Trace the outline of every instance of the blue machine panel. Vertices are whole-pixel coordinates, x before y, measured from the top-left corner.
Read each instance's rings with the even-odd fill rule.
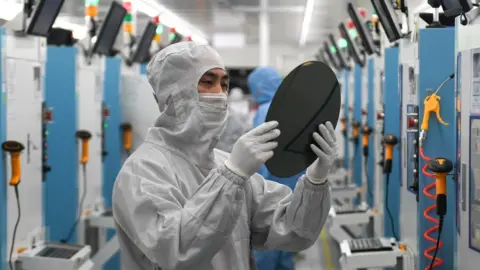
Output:
[[[370,58],[367,63],[368,73],[368,93],[367,116],[367,125],[373,129],[374,129],[376,120],[375,101],[375,63],[374,58]],[[375,180],[374,178],[375,174],[375,142],[372,135],[369,139],[369,148],[368,150],[369,154],[366,169],[365,167],[367,178],[367,202],[370,207],[374,206]]]
[[[77,173],[78,164],[76,131],[77,127],[76,106],[76,49],[72,47],[48,47],[45,74],[45,106],[53,108],[53,122],[47,125],[47,151],[51,172],[47,173],[44,179],[44,200],[45,222],[48,232],[48,240],[57,241],[65,239],[68,235],[77,218],[78,196]],[[76,238],[75,231],[69,242],[74,243]]]
[[[427,28],[420,30],[419,39],[419,79],[418,100],[420,116],[420,124],[423,119],[424,99],[430,94],[428,90],[433,91],[455,71],[455,28]],[[449,126],[442,125],[436,118],[434,113],[430,117],[428,134],[423,147],[426,157],[434,158],[443,157],[455,163],[457,153],[456,148],[456,120],[454,82],[450,81],[437,93],[441,97],[440,104],[440,115]],[[443,246],[438,251],[437,257],[444,262],[434,269],[447,270],[455,269],[455,252],[456,232],[455,225],[456,195],[456,182],[448,175],[447,180],[447,209],[441,239]],[[419,235],[419,253],[423,254],[427,249],[435,247],[436,242],[425,238],[424,233],[430,229],[434,228],[437,224],[427,219],[424,215],[424,211],[436,204],[436,200],[426,196],[423,191],[436,181],[420,172],[419,188],[420,192],[418,213]],[[418,266],[423,269],[431,264],[431,258],[421,255]],[[437,212],[433,209],[426,214],[438,220]],[[437,230],[433,230],[428,236],[437,239]],[[419,159],[419,167],[423,168],[426,163],[423,159]],[[435,196],[435,189],[433,185],[427,192]],[[433,255],[434,250],[428,254]]]
[[[141,64],[140,67],[140,74],[145,75],[147,74],[147,64]]]
[[[384,135],[390,134],[395,136],[400,139],[401,137],[399,120],[401,111],[401,94],[399,90],[398,76],[399,60],[399,49],[396,47],[385,49],[385,72],[384,91],[383,95],[384,99],[384,122],[385,126]],[[384,233],[386,237],[400,237],[399,221],[400,211],[400,198],[401,174],[400,143],[393,150],[392,170],[389,178],[389,182],[387,186],[387,178],[385,175],[384,194],[384,214]]]
[[[108,154],[104,158],[103,171],[104,175],[103,182],[103,197],[105,201],[105,205],[108,209],[112,207],[112,192],[114,183],[117,175],[121,167],[121,149],[122,145],[120,140],[121,136],[120,127],[121,122],[120,93],[121,59],[117,58],[107,58],[105,63],[104,86],[104,102],[109,110],[109,117],[104,120],[104,138],[105,150]],[[118,253],[106,263],[104,267],[105,270],[109,270],[120,269],[120,257]],[[107,237],[110,239],[114,234],[114,230],[109,230]]]
[[[362,126],[362,106],[363,108],[362,100],[363,92],[362,94],[363,78],[363,71],[361,66],[357,64],[354,69],[354,112],[353,120],[358,121]],[[364,175],[362,171],[363,161],[362,163],[363,157],[362,151],[363,147],[361,141],[361,134],[359,134],[358,142],[355,146],[355,142],[353,145],[354,150],[353,163],[353,174],[354,182],[357,187],[362,187],[363,183],[363,177]],[[358,198],[355,199],[355,204],[358,204],[359,202]],[[360,126],[359,130],[360,132],[361,128]]]
[[[7,268],[6,256],[7,252],[7,209],[7,186],[5,176],[4,165],[4,155],[2,152],[0,155],[0,270],[6,270]],[[3,75],[2,65],[3,61],[1,58],[3,36],[4,30],[0,28],[0,96],[0,143],[3,143],[6,139],[6,89],[2,89],[3,81],[2,77]]]

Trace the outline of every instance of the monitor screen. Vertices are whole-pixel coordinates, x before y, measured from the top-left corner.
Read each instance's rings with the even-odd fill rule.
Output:
[[[394,42],[402,38],[402,36],[397,15],[394,9],[390,0],[371,0],[372,4],[374,7],[377,13],[383,28],[390,42]]]
[[[336,52],[335,54],[337,55],[339,66],[343,68],[348,68],[348,66],[346,60],[346,59],[341,51],[339,50],[334,37],[333,34],[329,34],[329,37],[331,44],[334,48]]]
[[[362,41],[363,46],[368,55],[372,55],[375,51],[375,47],[373,39],[371,33],[361,21],[358,12],[351,2],[348,5],[348,11],[349,15],[352,20],[357,31]]]
[[[53,24],[60,11],[61,7],[63,6],[64,0],[41,0],[38,4],[26,32],[31,35],[44,37],[48,37]]]
[[[340,23],[339,26],[339,30],[342,36],[346,39],[348,46],[348,50],[351,56],[357,64],[363,67],[365,63],[360,51],[356,44],[355,40],[352,39],[348,32],[346,27],[344,23]]]
[[[102,25],[97,36],[97,39],[93,47],[92,53],[97,53],[103,55],[110,55],[111,51],[123,22],[124,17],[126,14],[126,10],[122,6],[122,5],[115,1],[113,1]]]
[[[455,17],[471,10],[472,8],[472,4],[471,0],[440,0],[443,11],[446,17]]]
[[[152,43],[152,41],[155,35],[157,26],[153,23],[149,22],[145,28],[140,40],[137,45],[136,49],[133,55],[132,61],[136,63],[144,63],[148,61],[150,47]]]
[[[323,52],[327,54],[329,61],[336,70],[340,69],[339,66],[336,61],[335,58],[330,50],[330,46],[329,46],[327,41],[325,41],[324,44],[324,48]]]

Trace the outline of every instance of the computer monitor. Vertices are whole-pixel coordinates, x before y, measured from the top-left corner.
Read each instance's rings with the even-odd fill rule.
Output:
[[[365,60],[356,44],[355,40],[352,39],[348,32],[346,27],[344,23],[340,23],[339,26],[339,30],[341,34],[346,40],[348,45],[348,49],[350,56],[354,59],[355,63],[363,67],[365,63]]]
[[[352,20],[357,31],[362,41],[363,46],[368,55],[372,55],[375,51],[375,47],[373,39],[371,33],[361,21],[357,9],[354,7],[352,3],[348,3],[347,7],[349,15]]]
[[[97,36],[97,39],[93,47],[92,52],[97,53],[103,55],[110,55],[111,51],[123,22],[123,18],[124,18],[127,12],[122,6],[122,5],[115,1],[113,1],[110,6],[109,10],[101,27]]]
[[[338,70],[340,69],[340,68],[335,59],[335,58],[330,50],[330,46],[329,46],[327,41],[324,42],[324,47],[323,52],[327,54],[329,61],[334,68]]]
[[[144,63],[149,61],[149,52],[151,44],[156,32],[156,27],[157,27],[154,23],[150,22],[149,22],[145,28],[142,35],[140,40],[137,45],[136,49],[131,60],[135,63]]]
[[[469,0],[440,0],[443,11],[446,17],[455,17],[471,10],[472,8],[472,2]]]
[[[48,37],[51,29],[60,11],[62,6],[63,6],[64,0],[41,0],[38,4],[26,31],[27,34],[31,35],[44,37]]]
[[[340,67],[343,68],[349,69],[346,59],[343,54],[341,50],[339,50],[334,37],[333,34],[329,34],[329,37],[331,44],[335,49],[338,61]]]
[[[390,42],[394,42],[402,38],[401,30],[399,24],[398,18],[390,0],[371,0],[372,4],[376,11],[381,23],[384,30]]]

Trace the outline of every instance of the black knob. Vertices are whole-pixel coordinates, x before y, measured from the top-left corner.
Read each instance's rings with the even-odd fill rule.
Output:
[[[47,173],[51,171],[52,170],[51,166],[45,165],[43,167],[43,173]]]

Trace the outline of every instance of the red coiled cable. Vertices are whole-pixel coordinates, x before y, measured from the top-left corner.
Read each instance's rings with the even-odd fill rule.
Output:
[[[429,235],[437,230],[438,232],[439,226],[439,220],[429,214],[429,212],[436,210],[436,195],[428,192],[436,187],[436,183],[434,180],[433,182],[425,186],[423,190],[423,194],[434,201],[432,205],[426,208],[423,213],[425,218],[430,221],[436,224],[436,225],[428,229],[424,233],[424,238],[434,244],[424,250],[424,256],[430,260],[434,259],[433,268],[443,265],[443,261],[441,258],[435,257],[431,254],[436,251],[437,247],[437,239]],[[434,179],[435,181],[435,176],[427,171],[427,164],[425,164],[422,169],[422,173],[426,176]],[[420,155],[424,161],[429,161],[432,159],[424,155],[423,148],[419,148]],[[438,248],[441,248],[443,246],[443,242],[441,240],[438,244]],[[424,270],[431,270],[430,266],[426,266]]]

